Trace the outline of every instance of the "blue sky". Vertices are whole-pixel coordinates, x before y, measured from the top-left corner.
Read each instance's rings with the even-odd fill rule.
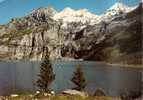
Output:
[[[26,15],[33,10],[38,8],[40,7],[44,7],[51,6],[58,11],[60,11],[64,9],[66,7],[70,7],[74,9],[76,9],[85,8],[89,10],[89,11],[99,15],[100,14],[104,13],[105,11],[115,3],[118,1],[116,0],[0,0],[0,24],[4,24],[8,22],[11,18],[15,18],[24,16]],[[130,6],[133,6],[138,4],[140,0],[120,0],[124,3]]]

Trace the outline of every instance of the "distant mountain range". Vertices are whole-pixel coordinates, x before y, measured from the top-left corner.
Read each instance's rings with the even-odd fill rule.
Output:
[[[110,62],[133,63],[141,63],[141,56],[142,52],[141,47],[141,20],[142,22],[141,15],[142,6],[141,2],[137,7],[129,7],[121,3],[117,3],[107,10],[104,14],[100,15],[100,16],[90,12],[86,9],[75,10],[68,7],[63,10],[64,11],[58,12],[51,7],[44,8],[40,8],[33,11],[28,15],[21,18],[12,19],[10,22],[4,25],[0,25],[0,59],[3,60],[41,60],[45,55],[47,48],[50,53],[50,58],[53,60],[59,59],[64,60],[83,60],[106,61]]]

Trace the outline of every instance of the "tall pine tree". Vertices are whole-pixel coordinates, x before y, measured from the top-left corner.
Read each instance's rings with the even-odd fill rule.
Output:
[[[37,81],[37,85],[40,89],[42,92],[50,92],[49,86],[55,78],[55,75],[53,71],[52,64],[50,63],[48,49],[47,52],[46,52],[44,60],[41,64],[40,70],[40,74],[38,75],[39,77]]]
[[[75,89],[79,91],[83,91],[86,86],[86,80],[84,76],[84,74],[80,66],[78,65],[75,72],[74,73],[73,78],[70,80],[77,86],[73,89]]]

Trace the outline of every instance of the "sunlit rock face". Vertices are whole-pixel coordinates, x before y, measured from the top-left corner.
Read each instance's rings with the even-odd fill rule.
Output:
[[[47,48],[50,53],[50,59],[54,60],[58,59],[65,60],[72,60],[76,59],[81,60],[104,60],[112,58],[112,53],[117,52],[115,57],[128,54],[130,51],[132,54],[141,52],[140,50],[136,51],[130,50],[129,51],[122,47],[120,41],[128,40],[132,35],[138,33],[139,36],[141,32],[137,32],[139,27],[134,28],[134,25],[140,26],[141,20],[138,18],[142,15],[139,13],[137,13],[136,16],[131,16],[135,13],[139,11],[139,7],[129,7],[123,4],[117,3],[112,7],[104,14],[100,16],[89,12],[87,9],[74,10],[70,8],[66,8],[60,12],[55,11],[53,8],[40,8],[32,12],[28,15],[24,17],[16,19],[12,19],[8,24],[4,25],[0,25],[0,59],[3,60],[41,60],[45,55]],[[130,32],[130,27],[133,27],[131,32]],[[140,48],[139,44],[136,48]],[[137,37],[138,41],[141,39]],[[135,48],[132,45],[131,48]]]

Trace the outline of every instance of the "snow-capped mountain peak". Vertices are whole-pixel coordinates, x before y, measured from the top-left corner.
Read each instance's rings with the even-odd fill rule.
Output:
[[[55,14],[53,18],[56,20],[64,20],[62,21],[67,23],[76,22],[82,22],[80,23],[84,24],[88,22],[93,23],[98,22],[95,20],[97,20],[99,16],[96,15],[91,13],[86,9],[83,9],[75,10],[68,7],[66,8],[62,11],[56,14]]]
[[[107,16],[111,16],[118,15],[122,13],[127,13],[133,10],[135,7],[130,7],[122,3],[118,2],[116,3],[111,7],[108,9],[105,15]]]
[[[69,8],[71,7],[67,7],[61,12],[68,13],[72,13],[76,10]]]
[[[58,12],[54,9],[49,7],[45,8],[40,8],[36,10],[35,10],[30,14],[33,16],[37,18],[44,17],[46,14],[46,16],[50,16],[52,18],[57,21],[61,21],[60,20],[63,22],[63,26],[65,26],[66,28],[67,24],[68,24],[73,22],[82,24],[83,25],[93,25],[98,23],[102,21],[108,21],[113,20],[111,19],[119,15],[125,14],[133,10],[134,9],[136,8],[134,7],[130,7],[122,3],[118,2],[116,2],[113,6],[108,9],[107,10],[105,14],[101,15],[100,16],[90,12],[90,11],[87,10],[89,9],[80,9],[76,10],[69,7],[64,8],[61,12]]]
[[[106,22],[108,19],[108,21],[113,18],[120,15],[126,14],[126,13],[130,12],[136,8],[137,7],[130,7],[122,3],[118,2],[115,3],[115,4],[108,9],[107,10],[105,13],[105,14],[102,15],[102,20],[103,18]]]
[[[126,13],[129,12],[134,9],[134,7],[130,7],[122,3],[118,2],[116,3],[112,6],[112,7],[107,10],[107,11],[111,11],[115,10],[117,12],[122,11]]]

